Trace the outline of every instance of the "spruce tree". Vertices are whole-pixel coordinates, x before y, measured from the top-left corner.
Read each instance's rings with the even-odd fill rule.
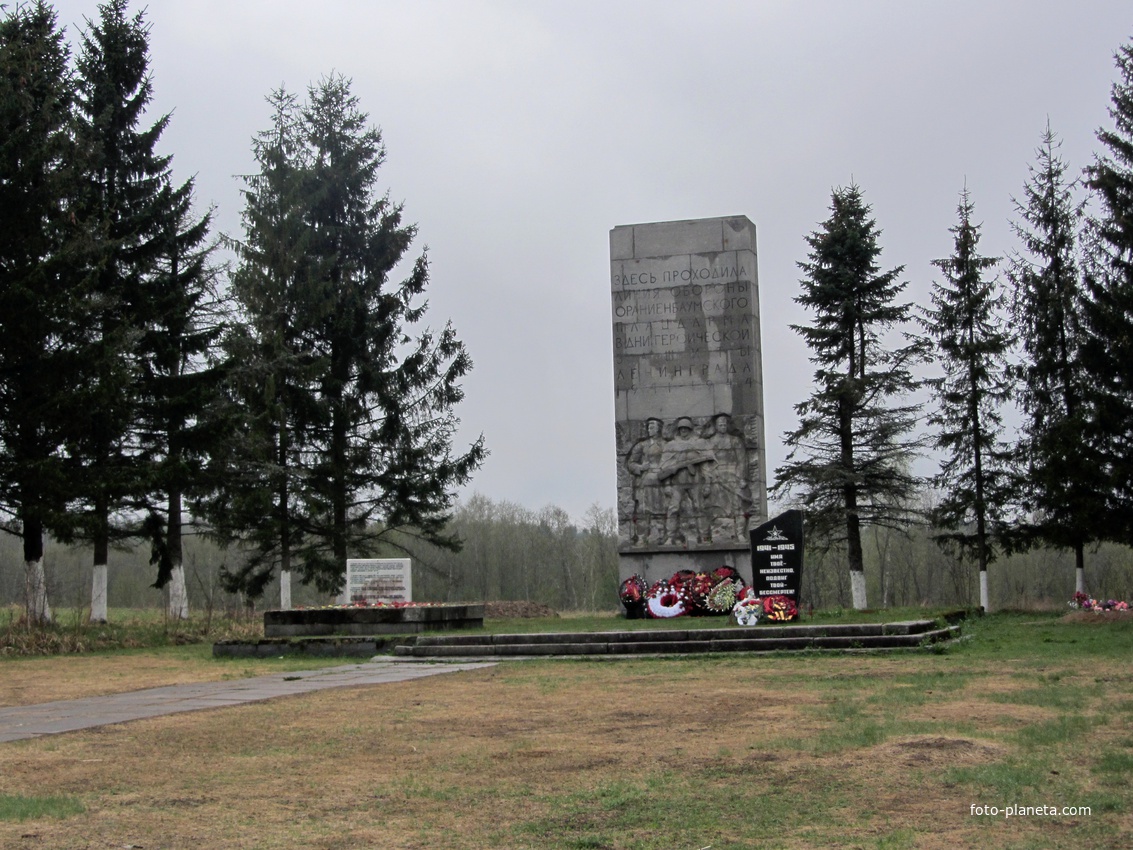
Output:
[[[1133,43],[1121,46],[1115,56],[1119,77],[1112,87],[1110,114],[1114,127],[1097,131],[1104,150],[1086,170],[1087,184],[1097,198],[1098,208],[1089,225],[1093,262],[1087,266],[1088,301],[1086,306],[1087,338],[1084,354],[1090,380],[1093,407],[1094,445],[1109,476],[1107,491],[1110,496],[1105,536],[1133,544]]]
[[[867,525],[904,528],[911,516],[910,503],[919,485],[909,465],[920,444],[912,434],[920,407],[906,398],[918,385],[910,369],[924,358],[924,342],[906,337],[898,348],[888,348],[886,336],[898,331],[910,320],[910,305],[896,302],[907,284],[899,280],[903,267],[882,271],[878,263],[880,233],[857,185],[834,190],[830,218],[808,238],[810,261],[798,263],[805,275],[797,302],[815,314],[811,325],[793,327],[806,341],[816,368],[814,395],[795,407],[801,423],[784,437],[791,453],[776,473],[775,490],[798,493],[816,539],[846,544],[854,608],[867,608],[862,531]]]
[[[280,141],[261,152],[281,159],[251,181],[246,214],[246,248],[233,286],[253,333],[245,350],[263,359],[244,363],[244,374],[262,376],[258,432],[274,437],[256,456],[276,462],[262,465],[260,483],[250,474],[218,497],[232,505],[255,502],[254,490],[276,492],[278,548],[257,541],[258,572],[248,574],[250,590],[262,589],[264,573],[275,561],[270,552],[293,554],[304,579],[329,592],[340,588],[348,556],[364,556],[395,531],[408,532],[436,545],[455,547],[459,543],[444,530],[457,487],[468,480],[485,455],[481,439],[461,453],[454,453],[455,406],[463,396],[460,382],[472,364],[450,323],[436,333],[424,326],[429,268],[424,254],[414,261],[404,281],[390,279],[417,233],[402,221],[402,208],[377,192],[377,174],[385,155],[379,131],[371,126],[344,78],[334,75],[311,87],[296,125],[285,108],[271,137]],[[241,510],[243,533],[255,535],[262,518]],[[282,314],[279,300],[259,296],[277,286],[287,292],[287,312]],[[257,194],[257,184],[272,190]]]
[[[86,373],[82,382],[84,417],[76,423],[68,452],[75,462],[74,475],[80,489],[66,537],[90,541],[94,548],[91,619],[106,620],[108,555],[112,542],[139,533],[129,515],[145,508],[146,476],[135,438],[142,335],[153,319],[147,289],[165,248],[171,210],[168,196],[170,157],[157,154],[156,145],[170,118],[166,114],[147,127],[142,124],[153,93],[149,72],[149,28],[142,13],[129,17],[126,0],[110,0],[99,7],[98,22],[87,21],[78,59],[78,138],[83,185],[74,211],[89,238],[81,295],[86,306],[79,345]]]
[[[0,20],[0,446],[0,510],[8,516],[2,528],[22,538],[26,576],[28,621],[41,623],[51,620],[43,562],[45,534],[60,521],[71,485],[59,455],[66,425],[74,419],[75,362],[68,348],[76,305],[72,299],[75,235],[70,219],[75,154],[70,123],[73,83],[68,68],[69,52],[53,10],[43,2],[17,7]]]
[[[168,185],[162,195],[166,202],[165,231],[158,237],[162,248],[145,290],[146,320],[138,344],[138,377],[135,434],[146,494],[144,529],[152,544],[152,562],[158,567],[154,588],[168,588],[168,615],[175,619],[187,619],[189,606],[182,559],[182,536],[188,521],[184,508],[186,498],[200,495],[208,489],[207,462],[225,436],[209,413],[219,401],[221,371],[213,356],[222,332],[226,306],[215,289],[215,270],[209,262],[213,246],[208,243],[211,212],[198,219],[192,209],[193,185],[191,181],[177,188]]]
[[[303,119],[311,161],[307,193],[314,262],[311,281],[319,307],[311,313],[308,331],[315,350],[328,364],[318,380],[327,429],[316,433],[314,476],[304,495],[315,524],[304,550],[304,576],[326,590],[339,585],[349,553],[370,551],[391,530],[408,529],[433,544],[455,546],[457,542],[444,532],[457,486],[466,482],[483,460],[482,439],[460,455],[451,450],[457,422],[453,409],[464,396],[460,383],[473,364],[450,322],[436,331],[424,325],[427,303],[422,299],[429,281],[426,255],[418,256],[403,281],[390,280],[416,235],[416,227],[403,223],[402,207],[377,192],[377,173],[386,156],[379,129],[370,126],[343,76],[330,76],[311,88]]]
[[[1027,536],[1020,543],[1039,542],[1075,553],[1076,590],[1085,592],[1085,548],[1102,535],[1108,485],[1099,456],[1093,449],[1090,377],[1084,369],[1084,351],[1088,338],[1084,326],[1085,303],[1079,250],[1080,210],[1073,200],[1075,181],[1067,179],[1067,166],[1058,154],[1059,142],[1049,126],[1045,129],[1021,200],[1015,202],[1019,220],[1012,225],[1024,248],[1013,260],[1008,274],[1014,290],[1013,312],[1023,354],[1016,394],[1024,415],[1021,455],[1022,505],[1030,512],[1030,520],[1022,529]]]
[[[933,286],[931,307],[924,311],[923,324],[935,342],[935,358],[943,370],[943,377],[931,381],[938,402],[928,421],[937,428],[934,447],[943,453],[941,470],[932,483],[943,492],[932,517],[941,531],[935,538],[946,547],[956,546],[962,558],[972,558],[979,569],[981,609],[989,610],[987,570],[1007,529],[1007,512],[1012,500],[1015,455],[1004,441],[1001,408],[1010,396],[1007,355],[1012,343],[1004,321],[1004,299],[991,272],[1000,260],[979,255],[980,227],[972,221],[974,207],[965,188],[958,207],[958,224],[951,229],[955,249],[950,257],[933,261],[946,280]]]
[[[294,553],[310,525],[297,494],[307,476],[305,446],[317,404],[312,388],[320,363],[301,331],[303,319],[311,307],[306,291],[310,233],[300,192],[307,164],[297,98],[281,88],[267,98],[273,113],[271,129],[258,134],[252,145],[259,172],[244,177],[243,239],[231,242],[240,260],[230,284],[238,315],[225,337],[227,403],[218,413],[219,426],[228,432],[227,451],[213,459],[219,485],[201,507],[218,537],[225,542],[242,541],[246,556],[241,564],[222,573],[225,588],[253,600],[259,597],[278,568],[280,575],[282,609],[290,609],[290,581]]]

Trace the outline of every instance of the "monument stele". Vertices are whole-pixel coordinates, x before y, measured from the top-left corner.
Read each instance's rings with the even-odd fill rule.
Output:
[[[755,225],[744,216],[619,226],[610,231],[620,574],[622,581],[636,572],[650,584],[683,569],[706,571],[728,564],[751,580],[750,529],[767,520],[764,418]]]

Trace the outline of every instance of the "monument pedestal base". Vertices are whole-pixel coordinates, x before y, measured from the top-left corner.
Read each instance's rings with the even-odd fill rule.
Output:
[[[645,580],[647,587],[660,580],[667,579],[679,570],[690,570],[694,572],[710,572],[722,566],[734,567],[747,582],[752,581],[751,554],[749,549],[732,549],[708,550],[675,550],[628,552],[619,552],[619,583],[636,574]]]
[[[423,605],[399,608],[322,608],[264,612],[264,633],[266,638],[327,636],[365,636],[387,634],[403,634],[445,629],[478,628],[483,626],[484,604],[471,604]]]

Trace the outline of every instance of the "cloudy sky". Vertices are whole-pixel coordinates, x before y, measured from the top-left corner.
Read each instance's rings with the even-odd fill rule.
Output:
[[[220,230],[240,233],[240,175],[253,169],[249,140],[270,121],[265,95],[281,85],[298,92],[332,71],[347,76],[388,147],[381,183],[417,225],[432,262],[431,321],[452,319],[475,362],[460,412],[464,444],[483,432],[491,455],[469,489],[536,509],[553,502],[579,518],[591,504],[613,506],[615,485],[608,233],[616,225],[741,214],[757,225],[769,467],[784,459],[782,433],[796,425],[792,407],[809,394],[811,370],[806,349],[788,326],[808,319],[794,303],[806,236],[826,218],[832,188],[857,182],[882,228],[883,265],[904,265],[910,300],[925,304],[934,273],[930,260],[948,255],[959,191],[969,187],[988,255],[1008,255],[1015,247],[1009,223],[1047,120],[1063,140],[1062,154],[1075,170],[1092,159],[1097,128],[1107,125],[1114,50],[1133,35],[1133,9],[1126,0],[892,0],[639,0],[320,0],[152,0],[148,3],[156,113],[174,113],[163,143],[179,180],[196,174],[199,203],[215,205]],[[54,4],[73,39],[97,11],[93,0],[61,0]]]

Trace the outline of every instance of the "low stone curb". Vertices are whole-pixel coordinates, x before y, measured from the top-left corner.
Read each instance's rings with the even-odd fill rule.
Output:
[[[935,622],[926,620],[861,626],[833,626],[759,627],[731,630],[650,631],[562,634],[453,636],[419,638],[414,645],[395,647],[395,656],[405,658],[496,658],[562,656],[714,654],[724,652],[771,652],[817,650],[885,650],[914,648],[955,639],[960,631],[958,625],[935,629]]]

